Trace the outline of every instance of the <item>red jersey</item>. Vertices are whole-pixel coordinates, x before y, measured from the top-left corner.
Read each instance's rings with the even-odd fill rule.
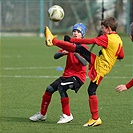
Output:
[[[63,77],[67,77],[76,76],[79,78],[80,78],[80,80],[84,83],[86,79],[86,66],[83,66],[81,62],[77,59],[73,52],[69,52],[67,55],[66,64],[66,68],[65,66],[64,73],[62,75]],[[89,48],[84,44],[80,44],[87,49]],[[64,50],[59,50],[62,51]]]

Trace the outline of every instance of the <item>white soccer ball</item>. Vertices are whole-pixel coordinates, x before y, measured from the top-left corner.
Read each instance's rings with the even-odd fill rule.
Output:
[[[54,5],[48,9],[48,15],[51,21],[57,22],[63,19],[64,17],[64,11],[62,7],[58,5]]]

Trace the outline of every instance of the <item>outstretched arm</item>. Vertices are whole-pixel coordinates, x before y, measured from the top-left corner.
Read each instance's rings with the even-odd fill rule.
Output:
[[[131,88],[133,85],[133,79],[129,81],[126,85],[127,89]]]
[[[133,86],[133,79],[131,80],[125,85],[121,84],[122,85],[119,85],[115,88],[116,92],[121,92],[130,88]]]

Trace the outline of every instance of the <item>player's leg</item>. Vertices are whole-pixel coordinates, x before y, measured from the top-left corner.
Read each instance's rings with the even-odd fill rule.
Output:
[[[52,94],[56,91],[57,91],[58,84],[61,82],[61,79],[59,78],[56,80],[46,88],[46,90],[43,96],[42,97],[41,108],[39,112],[29,118],[31,121],[45,120],[46,119],[46,115],[48,108],[49,105],[52,97]]]
[[[42,98],[41,111],[40,111],[42,115],[45,115],[47,111],[49,104],[51,100],[52,96],[53,93],[58,90],[58,86],[62,81],[62,77],[60,77],[57,79],[52,83],[48,86]]]
[[[89,99],[90,111],[92,115],[92,118],[96,120],[96,118],[97,120],[99,116],[98,113],[98,99],[96,94],[96,90],[98,86],[94,81],[94,83],[91,81],[89,86],[88,89],[89,98],[88,101]]]
[[[58,87],[58,90],[60,94],[61,98],[62,109],[63,115],[57,123],[66,123],[72,121],[73,117],[70,111],[70,103],[69,98],[67,94],[67,91],[70,87],[70,89],[75,90],[76,94],[77,93],[82,84],[83,84],[81,80],[77,77],[73,76],[74,77],[66,78],[65,77],[65,81],[64,79]]]
[[[38,112],[34,115],[29,118],[32,122],[33,121],[44,120],[42,121],[46,120],[46,113],[50,102],[52,97],[52,94],[56,91],[50,84],[46,89],[46,90],[43,96],[42,97],[41,108],[39,112]]]
[[[60,120],[56,123],[60,123],[58,124],[63,123],[67,123],[71,121],[72,121],[73,117],[70,111],[70,100],[68,96],[67,91],[69,89],[69,85],[64,85],[60,84],[58,87],[58,90],[61,97],[60,99],[62,108],[62,113],[63,113],[61,117],[60,116]],[[63,83],[65,82],[60,82]]]
[[[75,50],[76,46],[71,44],[71,43],[60,40],[58,40],[57,41],[56,36],[53,35],[47,26],[46,25],[44,33],[45,35],[46,41],[46,45],[49,46],[53,46],[54,45],[59,47],[70,52],[75,52]]]
[[[76,50],[76,45],[73,45],[72,43],[60,40],[59,40],[55,38],[54,38],[52,42],[54,46],[59,46],[57,47],[61,48],[70,52],[75,52]]]
[[[53,89],[55,88],[51,85],[49,85],[46,89],[46,90],[43,96],[42,97],[41,110],[40,111],[42,115],[46,115],[46,113],[48,109],[48,107],[50,103],[52,96],[52,95],[56,90],[57,92],[57,89]]]
[[[100,118],[99,119],[98,110],[98,99],[96,93],[96,92],[98,85],[97,86],[96,82],[93,82],[91,81],[89,86],[88,89],[89,98],[88,98],[90,109],[91,115],[92,113],[92,117],[91,120],[90,118],[88,122],[83,125],[84,126],[97,126],[101,124],[102,122]]]
[[[80,45],[76,45],[76,52],[80,53],[89,63],[94,64],[95,58],[96,60],[96,55],[91,52],[84,47]]]
[[[53,35],[47,26],[46,25],[44,32],[45,38],[46,38],[45,42],[47,46],[52,46],[53,45],[52,41],[56,36]]]

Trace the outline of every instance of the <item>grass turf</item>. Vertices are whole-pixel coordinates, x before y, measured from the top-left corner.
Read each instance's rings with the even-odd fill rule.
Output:
[[[58,71],[57,68],[60,67],[64,68],[65,64],[65,57],[61,58],[58,60],[54,60],[53,57],[54,53],[59,49],[55,47],[50,48],[45,46],[43,38],[35,37],[1,37],[1,62],[1,69],[0,76],[1,80],[0,95],[0,133],[39,133],[43,132],[50,133],[82,133],[104,133],[130,133],[133,131],[133,127],[130,123],[133,118],[133,111],[132,89],[121,93],[117,93],[113,90],[117,85],[121,83],[125,83],[132,78],[132,45],[130,39],[126,36],[122,36],[124,44],[125,50],[125,58],[121,61],[117,61],[111,72],[104,78],[102,82],[97,91],[97,93],[99,100],[99,114],[103,122],[102,126],[94,127],[83,127],[82,125],[89,120],[91,116],[89,112],[88,100],[87,89],[89,82],[88,78],[77,94],[76,95],[74,91],[68,90],[68,93],[70,97],[71,105],[71,111],[75,119],[71,123],[63,124],[59,124],[55,123],[59,120],[59,116],[62,114],[61,109],[60,98],[58,92],[54,94],[50,105],[48,111],[47,116],[47,120],[44,122],[31,122],[28,118],[32,115],[39,111],[41,102],[41,98],[47,86],[62,74],[63,71]],[[99,47],[95,46],[92,52],[98,53]]]

